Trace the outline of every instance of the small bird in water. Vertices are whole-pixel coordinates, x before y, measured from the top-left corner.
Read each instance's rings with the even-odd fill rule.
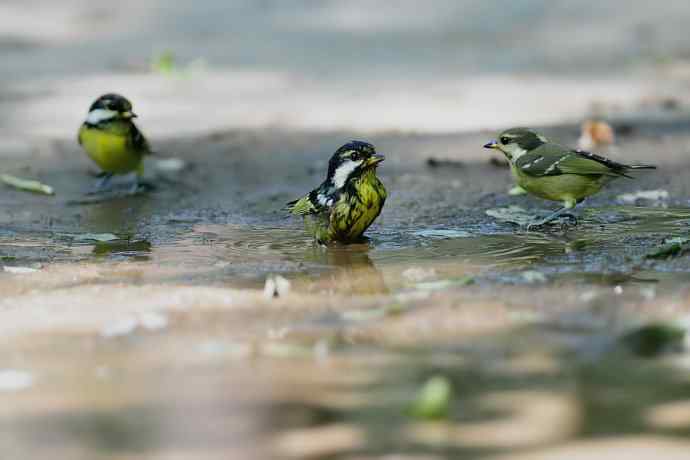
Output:
[[[529,225],[528,229],[542,226],[560,217],[590,196],[600,191],[602,187],[612,180],[622,177],[631,178],[628,174],[631,170],[656,169],[655,166],[642,164],[630,165],[622,164],[589,152],[571,149],[552,142],[543,136],[528,128],[513,128],[502,132],[497,140],[484,144],[484,148],[500,150],[509,161],[512,173],[518,185],[533,195],[544,199],[561,202],[563,207],[544,218]]]
[[[78,141],[88,155],[102,170],[99,181],[94,188],[93,193],[102,191],[114,175],[136,173],[136,177],[130,192],[135,193],[139,187],[139,181],[143,173],[143,156],[151,152],[148,142],[132,120],[138,116],[132,110],[132,104],[121,95],[109,93],[100,97],[91,105],[86,119],[79,129]]]
[[[351,141],[338,149],[330,159],[326,180],[318,187],[303,197],[288,204],[288,210],[294,215],[304,215],[306,229],[312,233],[317,241],[324,244],[333,242],[350,243],[360,241],[363,234],[379,215],[387,197],[386,189],[376,175],[376,168],[385,157],[377,153],[373,145],[360,141]]]

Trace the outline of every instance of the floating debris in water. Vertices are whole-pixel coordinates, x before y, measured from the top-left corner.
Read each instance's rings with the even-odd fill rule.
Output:
[[[666,353],[676,353],[687,352],[690,347],[690,339],[687,326],[679,323],[651,323],[635,329],[623,335],[621,339],[622,344],[636,355],[647,358],[654,357]]]
[[[102,337],[109,338],[124,336],[129,334],[133,332],[138,326],[138,322],[136,318],[130,317],[128,318],[121,319],[109,324],[102,328],[100,334]]]
[[[140,315],[139,321],[141,326],[146,329],[151,331],[155,331],[163,329],[168,326],[168,320],[166,316],[160,313],[156,312],[145,312]]]
[[[531,284],[542,283],[546,283],[547,279],[546,275],[541,272],[533,270],[530,270],[522,272],[521,276],[523,280],[527,283]]]
[[[414,232],[413,234],[416,236],[431,238],[449,239],[454,238],[464,238],[472,236],[469,232],[461,230],[447,229],[423,229]]]
[[[680,256],[686,253],[690,250],[690,238],[682,237],[676,237],[664,241],[663,245],[661,247],[646,255],[646,258],[653,259],[666,259]]]
[[[253,352],[253,347],[249,344],[238,342],[230,342],[214,340],[209,340],[199,344],[197,347],[198,352],[204,355],[213,357],[220,356],[228,356],[236,358],[244,358],[250,356]]]
[[[448,416],[449,410],[453,395],[453,388],[449,379],[445,376],[438,375],[430,377],[418,392],[408,411],[410,415],[416,418],[431,420],[435,420],[444,418]]]
[[[436,277],[436,271],[432,268],[427,269],[420,267],[410,267],[402,272],[402,275],[406,280],[414,282],[419,282],[427,280]]]
[[[282,297],[287,295],[290,291],[291,285],[290,281],[283,277],[279,275],[269,276],[266,280],[263,293],[264,293],[264,297],[268,299]]]
[[[493,217],[498,220],[519,225],[520,226],[526,226],[534,221],[534,215],[530,213],[522,207],[512,205],[504,208],[495,208],[484,211],[488,216]]]
[[[121,239],[118,236],[111,233],[88,233],[84,234],[79,234],[71,235],[75,241],[87,241],[108,242],[117,240]]]
[[[442,290],[454,287],[466,286],[474,283],[475,281],[474,276],[469,275],[460,278],[439,280],[437,281],[432,281],[417,283],[415,286],[417,289],[425,291],[435,291]]]
[[[645,190],[631,193],[622,194],[617,197],[617,201],[622,204],[638,206],[643,205],[661,207],[667,207],[667,201],[669,198],[669,192],[665,190]]]
[[[53,187],[47,185],[35,180],[21,178],[7,174],[0,174],[0,180],[7,185],[19,190],[47,195],[54,195],[55,193]]]
[[[105,338],[112,338],[126,336],[136,331],[139,327],[151,331],[157,331],[165,328],[168,324],[167,317],[158,312],[144,312],[137,317],[133,316],[121,319],[107,325],[100,330],[100,335]]]
[[[29,388],[33,385],[33,377],[29,372],[11,369],[2,369],[0,372],[0,391],[17,391]]]
[[[13,266],[4,266],[3,271],[8,273],[20,275],[23,275],[35,273],[39,271],[38,269],[29,267]]]

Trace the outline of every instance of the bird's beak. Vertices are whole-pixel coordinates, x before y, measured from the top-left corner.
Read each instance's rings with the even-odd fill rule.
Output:
[[[493,140],[484,145],[483,147],[487,149],[497,149],[498,147],[497,141]]]
[[[373,166],[385,160],[385,156],[381,154],[373,154],[367,161],[367,166]]]
[[[137,118],[137,115],[134,113],[130,111],[126,111],[121,113],[121,117],[126,119]]]

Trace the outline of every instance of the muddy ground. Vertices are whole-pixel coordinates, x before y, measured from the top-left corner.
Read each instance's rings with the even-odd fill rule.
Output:
[[[155,189],[140,196],[99,200],[83,197],[91,184],[90,165],[73,141],[44,141],[31,146],[31,155],[6,155],[3,171],[40,180],[56,188],[54,198],[3,188],[0,197],[0,254],[3,266],[29,268],[28,273],[0,272],[0,328],[3,346],[0,352],[0,449],[12,458],[134,459],[211,458],[418,459],[463,458],[600,458],[606,452],[632,452],[636,458],[653,458],[662,450],[666,458],[687,458],[690,424],[688,354],[672,353],[641,359],[619,339],[638,325],[657,320],[685,320],[690,314],[690,258],[647,259],[667,238],[688,236],[690,189],[690,132],[684,116],[655,121],[626,121],[612,158],[657,163],[660,170],[617,182],[587,203],[577,227],[531,233],[487,215],[487,210],[517,205],[536,215],[554,207],[537,199],[509,196],[509,171],[488,161],[492,154],[480,148],[495,132],[440,135],[340,132],[314,133],[279,130],[237,130],[154,142],[159,155],[148,160],[147,177]],[[315,247],[282,205],[321,181],[329,154],[347,139],[366,137],[388,156],[379,172],[391,195],[366,244],[329,248]],[[445,420],[425,422],[408,411],[425,380],[440,375],[453,387]],[[659,202],[619,203],[620,194],[662,188],[669,196]],[[290,291],[272,299],[264,294],[265,279],[276,274],[290,280]],[[544,132],[574,145],[579,127],[562,125]],[[156,167],[164,157],[182,158],[188,167],[177,173]],[[458,161],[435,168],[426,163],[430,157]]]

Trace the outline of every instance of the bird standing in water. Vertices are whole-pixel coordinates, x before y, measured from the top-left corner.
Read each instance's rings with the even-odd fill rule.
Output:
[[[500,150],[509,161],[512,173],[518,185],[531,194],[544,199],[561,202],[564,206],[543,219],[530,223],[528,229],[542,226],[558,218],[590,196],[600,191],[603,186],[615,179],[622,177],[631,178],[628,174],[631,170],[656,169],[655,166],[642,164],[632,165],[622,164],[589,152],[571,149],[551,142],[543,136],[527,128],[513,128],[502,132],[497,139],[486,144],[484,148]]]
[[[99,167],[102,171],[101,178],[94,188],[93,193],[102,191],[114,175],[136,173],[136,178],[129,192],[134,193],[138,190],[140,178],[143,174],[143,156],[151,152],[147,141],[132,120],[138,116],[132,110],[132,105],[125,97],[111,93],[100,97],[91,105],[86,119],[79,129],[78,141],[88,155]]]
[[[384,159],[383,155],[377,154],[373,145],[360,141],[351,141],[338,149],[331,158],[326,179],[320,186],[298,200],[288,203],[288,210],[294,215],[304,216],[307,229],[319,243],[327,244],[332,242],[351,243],[360,241],[363,234],[379,215],[387,197],[386,189],[376,175],[376,168]]]

